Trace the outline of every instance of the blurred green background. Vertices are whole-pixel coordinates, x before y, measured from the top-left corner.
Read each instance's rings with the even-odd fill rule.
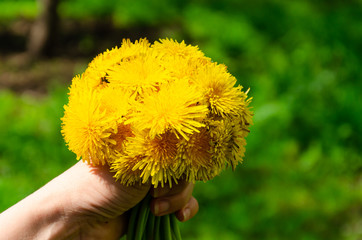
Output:
[[[209,182],[196,184],[194,193],[200,204],[199,214],[193,219],[180,225],[184,239],[236,239],[299,239],[303,240],[326,239],[362,240],[362,161],[361,157],[362,113],[362,70],[362,4],[360,0],[338,1],[226,0],[221,1],[205,0],[192,1],[140,0],[131,1],[123,0],[62,0],[58,6],[59,21],[56,40],[51,44],[52,54],[28,59],[26,45],[31,27],[40,12],[35,0],[0,0],[0,211],[4,210],[37,189],[75,163],[75,155],[68,151],[60,133],[60,118],[67,100],[67,89],[73,75],[83,72],[88,63],[96,54],[121,43],[123,37],[134,39],[146,37],[152,40],[168,37],[199,46],[203,52],[217,62],[224,63],[245,89],[251,88],[250,94],[253,98],[254,124],[249,135],[245,162],[234,172],[228,170]]]

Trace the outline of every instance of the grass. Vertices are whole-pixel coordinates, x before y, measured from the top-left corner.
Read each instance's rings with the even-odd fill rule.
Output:
[[[0,203],[0,211],[4,210],[35,190],[66,169],[74,163],[74,154],[70,153],[67,149],[60,133],[60,118],[62,115],[62,107],[66,100],[66,88],[58,88],[53,90],[51,94],[41,99],[34,98],[26,95],[21,96],[17,96],[8,91],[0,91],[0,98],[1,105],[0,110],[0,135],[2,136],[0,140],[0,190],[1,194]]]

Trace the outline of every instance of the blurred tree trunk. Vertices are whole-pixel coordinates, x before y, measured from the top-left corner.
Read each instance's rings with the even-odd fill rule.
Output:
[[[52,54],[52,50],[57,33],[58,28],[58,24],[59,16],[58,18],[57,7],[60,0],[37,0],[40,8],[40,12],[38,16],[31,29],[29,38],[28,42],[27,51],[29,57],[33,59],[42,56],[48,56]]]

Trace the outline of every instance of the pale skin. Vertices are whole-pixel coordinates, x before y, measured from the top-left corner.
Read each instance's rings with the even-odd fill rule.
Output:
[[[165,187],[155,189],[148,184],[138,185],[127,187],[115,181],[107,167],[93,167],[80,161],[69,169],[32,194],[0,214],[0,233],[9,240],[28,239],[97,239],[111,240],[118,239],[126,233],[128,218],[128,211],[144,198],[149,191],[153,198],[151,205],[151,211],[157,216],[175,213],[177,218],[181,221],[187,221],[197,213],[199,207],[196,199],[192,196],[193,184],[181,182],[171,188]]]

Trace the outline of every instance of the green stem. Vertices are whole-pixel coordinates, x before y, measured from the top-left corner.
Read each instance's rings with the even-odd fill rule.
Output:
[[[157,240],[182,240],[176,217],[174,214],[170,215],[166,215],[161,217],[157,217],[153,215],[150,211],[150,206],[151,196],[148,194],[144,199],[131,210],[131,214],[128,229],[127,236],[126,240],[150,240],[148,239]]]
[[[155,232],[154,236],[154,240],[161,240],[160,231],[161,221],[161,217],[155,217],[155,226],[154,230]]]
[[[180,240],[182,239],[180,231],[176,217],[176,216],[177,215],[174,214],[170,215],[171,224],[171,228],[174,234],[176,240]]]
[[[139,212],[139,217],[137,223],[136,231],[134,240],[142,240],[142,237],[145,232],[147,217],[149,213],[150,209],[150,205],[149,207],[151,197],[149,194],[141,201],[140,205],[141,204]]]
[[[161,222],[163,229],[163,239],[166,240],[172,240],[172,236],[170,222],[170,215],[166,215],[162,217],[162,222]]]
[[[130,219],[128,225],[127,235],[126,239],[128,240],[132,240],[134,239],[134,235],[136,231],[135,225],[136,227],[136,221],[139,213],[140,205],[141,204],[137,204],[136,206],[131,209],[131,214]]]
[[[149,206],[146,210],[145,220],[144,221],[143,226],[141,226],[141,227],[143,231],[143,233],[141,237],[142,237],[142,240],[147,240],[152,239],[152,232],[150,235],[147,231],[147,230],[149,223],[150,218],[149,220],[150,213],[152,216],[152,212],[151,214]]]
[[[155,218],[156,218],[154,214],[151,212],[150,212],[147,220],[146,227],[146,231],[144,235],[149,238],[146,239],[152,239],[153,235],[154,237],[155,231]]]

